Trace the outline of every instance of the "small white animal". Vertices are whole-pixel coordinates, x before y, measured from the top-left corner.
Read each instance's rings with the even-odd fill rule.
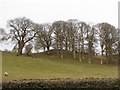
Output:
[[[3,75],[8,76],[8,73],[6,72],[3,73],[5,74]]]

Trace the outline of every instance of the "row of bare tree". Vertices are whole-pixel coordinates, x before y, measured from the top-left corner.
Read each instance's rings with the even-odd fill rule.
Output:
[[[61,58],[64,58],[63,54],[63,50],[67,50],[72,51],[74,59],[75,57],[76,59],[76,53],[79,53],[79,61],[85,60],[84,59],[85,54],[88,54],[89,58],[89,62],[91,62],[91,57],[95,55],[97,53],[96,48],[99,47],[101,48],[101,54],[106,56],[106,59],[109,64],[114,55],[116,55],[120,54],[120,53],[118,50],[118,49],[120,46],[118,39],[119,34],[118,33],[118,28],[117,28],[112,25],[105,22],[103,23],[99,23],[95,25],[91,25],[84,22],[82,22],[76,19],[71,19],[67,21],[56,21],[51,24],[49,23],[42,24],[38,24],[33,22],[29,19],[25,17],[19,17],[21,18],[17,18],[8,21],[8,25],[9,27],[10,33],[5,33],[5,30],[1,28],[0,31],[1,32],[0,39],[3,40],[10,39],[17,43],[17,45],[16,43],[18,55],[22,55],[23,49],[26,45],[28,43],[32,41],[34,41],[33,43],[35,47],[35,50],[39,52],[39,50],[47,50],[49,55],[49,52],[50,48],[53,48],[57,50],[57,54],[60,54]],[[29,51],[29,48],[26,49]]]

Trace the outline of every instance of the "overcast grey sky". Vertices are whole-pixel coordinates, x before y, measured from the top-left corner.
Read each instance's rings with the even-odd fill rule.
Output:
[[[0,0],[0,27],[6,28],[7,22],[7,20],[13,19],[17,17],[20,17],[24,16],[32,20],[37,23],[42,23],[51,22],[58,20],[65,20],[65,21],[69,19],[79,19],[80,21],[84,21],[88,23],[94,24],[103,22],[107,22],[115,26],[116,28],[118,25],[118,1],[120,0]],[[0,45],[0,49],[2,49],[2,50],[7,47],[7,46],[3,48],[3,45]]]

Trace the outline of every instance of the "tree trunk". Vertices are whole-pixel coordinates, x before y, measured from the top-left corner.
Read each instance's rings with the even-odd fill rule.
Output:
[[[47,46],[47,49],[49,55],[49,48],[51,47]]]
[[[107,64],[109,64],[108,59],[108,50],[106,48],[106,60]]]
[[[87,63],[91,63],[91,59],[89,57],[89,62]]]
[[[71,45],[69,40],[69,47],[68,48],[70,52],[71,50]]]
[[[109,63],[112,63],[113,56],[112,51],[113,53],[112,48],[111,46],[113,45],[109,45],[108,51],[109,55],[108,57]]]
[[[66,41],[65,51],[66,50],[68,50],[68,45]]]
[[[57,55],[59,55],[59,51],[58,40],[57,43]]]
[[[81,50],[80,46],[80,42],[78,42],[79,49],[79,59],[80,63],[82,60],[81,59],[81,55],[80,57],[81,52],[80,49]]]
[[[79,53],[79,60],[81,63],[82,59],[81,61],[80,51]]]
[[[23,41],[19,41],[18,44],[19,48],[18,46],[18,55],[22,55],[22,51],[24,46],[24,42]]]
[[[61,55],[60,56],[62,60],[63,58],[62,49],[61,51]]]
[[[82,58],[84,61],[84,41],[82,41],[82,49],[81,47],[82,51]]]
[[[103,51],[104,53],[103,47],[103,43],[101,46],[102,51],[101,49],[101,54],[103,57]]]
[[[89,55],[88,53],[89,56],[88,63],[91,63],[91,58],[92,56],[91,51],[91,47],[89,45],[89,53],[88,51]]]
[[[109,60],[107,59],[109,59],[108,50],[109,50],[108,47],[108,41],[106,44],[106,58],[107,64],[109,64]]]
[[[100,63],[103,64],[102,58]]]
[[[75,59],[76,58],[75,51],[75,41],[73,37],[72,42],[72,46],[73,58]]]
[[[84,32],[83,34],[83,28],[81,28],[81,32],[82,44],[81,50],[82,52],[82,58],[84,61],[84,34],[83,36]]]
[[[44,49],[44,53],[45,51],[45,47],[43,47]]]
[[[62,44],[60,47],[60,55],[61,59],[63,59],[63,55]]]
[[[73,54],[74,60],[76,58],[75,51],[74,49]]]
[[[89,39],[88,47],[88,51],[89,59],[89,63],[91,63],[92,58],[93,60],[93,54],[92,47],[92,43]]]
[[[22,49],[20,48],[18,48],[18,55],[22,55]]]
[[[65,50],[68,50],[68,41],[66,37],[65,48]]]

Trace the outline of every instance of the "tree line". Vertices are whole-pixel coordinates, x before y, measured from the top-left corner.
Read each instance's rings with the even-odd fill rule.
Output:
[[[0,39],[2,41],[6,40],[5,41],[9,39],[15,42],[16,44],[13,50],[17,52],[19,54],[17,55],[22,55],[23,51],[23,48],[25,48],[29,55],[29,53],[34,45],[34,49],[38,52],[41,50],[48,51],[48,55],[50,49],[56,49],[56,53],[58,56],[59,54],[61,58],[64,58],[63,51],[64,50],[72,51],[74,60],[76,57],[76,53],[80,54],[79,55],[79,61],[85,60],[84,59],[86,53],[89,57],[89,64],[91,61],[93,56],[97,54],[98,54],[97,49],[95,48],[99,47],[101,50],[101,55],[105,55],[106,57],[107,62],[110,63],[113,56],[120,54],[120,52],[118,49],[120,48],[119,36],[119,32],[118,34],[119,29],[110,24],[105,22],[96,24],[97,25],[91,25],[85,22],[77,20],[78,19],[69,19],[68,21],[64,21],[58,20],[60,21],[55,21],[52,23],[45,23],[41,24],[35,23],[29,19],[25,17],[19,17],[21,18],[16,18],[8,21],[7,23],[9,28],[9,33],[6,33],[4,29],[2,28],[0,28],[0,34],[1,32]],[[31,42],[33,42],[33,44],[28,44]]]

